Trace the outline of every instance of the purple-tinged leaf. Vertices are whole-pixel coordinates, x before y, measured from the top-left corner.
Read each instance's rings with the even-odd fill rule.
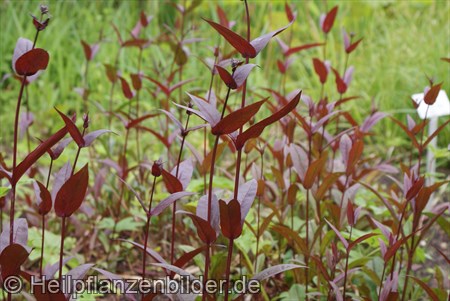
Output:
[[[171,112],[160,109],[159,111],[160,111],[167,115],[175,124],[181,131],[184,130],[184,126],[182,124]]]
[[[163,200],[156,206],[151,210],[150,215],[153,216],[157,216],[166,208],[172,204],[176,201],[184,197],[193,195],[196,194],[192,192],[180,191],[182,192],[177,192],[172,194],[168,197]]]
[[[85,144],[84,142],[84,147],[87,147],[91,145],[99,136],[104,134],[107,133],[114,133],[113,131],[104,129],[100,129],[89,133],[84,136],[84,138]]]
[[[141,205],[144,211],[148,214],[148,209],[144,203],[144,202],[138,193],[125,181],[119,177],[119,180],[126,185],[128,189],[132,192]]]
[[[349,245],[347,241],[337,229],[329,222],[325,219],[326,223],[328,224],[338,237],[341,241],[345,248],[345,249],[349,249],[348,248]]]
[[[219,205],[217,197],[214,193],[212,196],[211,203],[211,224],[213,228],[216,232],[218,235],[219,231],[219,226],[220,218]],[[199,199],[196,210],[196,215],[205,220],[207,220],[208,202],[208,195],[204,195]]]
[[[26,218],[19,218],[14,221],[13,243],[21,245],[30,252],[32,250],[27,246],[28,236],[28,224]],[[3,230],[0,236],[0,254],[10,243],[10,224],[6,222],[3,226]]]
[[[52,191],[51,193],[53,202],[54,203],[56,196],[58,192],[62,186],[69,178],[71,174],[72,168],[70,161],[63,165],[63,166],[56,174],[54,178],[55,178],[55,180],[53,184]]]
[[[202,118],[206,120],[212,127],[216,125],[220,120],[221,116],[219,112],[217,111],[216,107],[204,100],[196,96],[190,94],[186,92],[187,94],[193,102],[199,109],[203,117]]]
[[[190,182],[192,177],[194,168],[193,163],[191,159],[187,159],[180,163],[178,173],[178,178],[182,185],[184,190],[186,189]],[[172,169],[171,174],[175,176],[176,176],[176,171],[177,167],[176,166]]]
[[[152,265],[160,267],[175,273],[180,275],[181,276],[188,277],[192,280],[196,279],[193,275],[186,271],[185,270],[173,265],[171,265],[167,263],[152,263]]]
[[[234,82],[236,83],[236,89],[242,86],[244,82],[245,82],[251,71],[256,65],[254,64],[247,64],[237,67],[233,75]]]
[[[223,200],[219,200],[220,218],[220,225],[222,232],[223,236],[229,239],[237,239],[242,233],[242,229],[243,223],[241,223],[241,208],[240,203],[235,199],[233,199],[227,203]]]
[[[238,197],[237,197],[241,207],[241,223],[243,223],[253,203],[256,196],[258,186],[258,182],[254,179],[251,180],[239,186],[238,193]]]
[[[43,272],[43,276],[45,276],[47,280],[53,279],[55,275],[59,268],[59,260],[54,263],[45,267]],[[65,266],[71,259],[75,258],[74,256],[71,256],[63,258],[63,266]]]
[[[366,133],[368,133],[372,127],[382,119],[388,115],[388,114],[381,112],[377,112],[366,118],[366,119],[363,123],[360,128],[361,132]]]
[[[333,289],[334,294],[336,299],[336,301],[344,301],[342,294],[339,288],[335,282],[334,281],[330,281],[329,283]]]
[[[281,28],[264,35],[261,36],[251,41],[250,44],[252,45],[256,52],[255,56],[249,58],[251,58],[256,57],[262,49],[264,49],[272,37],[274,37],[282,32],[290,26],[292,25],[295,20],[296,19],[292,19],[289,24]]]
[[[127,242],[140,249],[144,251],[155,260],[159,263],[167,264],[165,263],[167,263],[159,253],[148,247],[145,250],[143,245],[132,241],[131,240],[121,239],[117,239],[120,241]]]
[[[294,264],[279,264],[281,265],[276,265],[268,268],[262,271],[255,275],[250,279],[254,280],[261,281],[269,278],[274,276],[275,275],[285,272],[289,270],[300,268],[308,268],[308,267],[300,265]]]

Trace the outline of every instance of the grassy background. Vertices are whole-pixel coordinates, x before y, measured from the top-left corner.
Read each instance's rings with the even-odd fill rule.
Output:
[[[441,61],[440,57],[450,57],[450,1],[327,1],[328,9],[339,3],[339,13],[329,40],[327,52],[332,64],[341,71],[344,63],[343,45],[341,31],[342,26],[365,40],[351,56],[349,63],[357,68],[348,95],[361,95],[360,99],[347,104],[343,107],[351,111],[355,119],[361,122],[370,111],[372,98],[380,110],[393,114],[405,122],[407,113],[417,119],[417,115],[411,104],[410,95],[422,91],[428,83],[426,76],[435,78],[437,82],[444,82],[443,88],[448,92],[450,85],[450,64]],[[31,111],[38,117],[31,134],[44,135],[60,126],[60,121],[53,110],[53,106],[66,110],[73,109],[81,112],[82,101],[73,89],[82,85],[82,76],[85,61],[80,39],[92,43],[98,40],[102,31],[103,39],[99,53],[91,65],[89,76],[92,91],[91,100],[106,105],[110,86],[105,77],[103,63],[112,63],[118,49],[116,36],[110,22],[119,26],[124,39],[128,38],[141,10],[156,17],[144,31],[148,38],[156,37],[162,29],[162,24],[173,24],[176,11],[167,1],[47,1],[52,17],[49,27],[39,37],[38,46],[47,49],[51,56],[49,68],[29,89]],[[216,34],[200,17],[217,20],[215,9],[216,3],[220,3],[228,13],[229,19],[238,21],[234,29],[244,34],[243,7],[241,1],[204,1],[189,20],[195,28],[188,36],[204,38],[204,41],[190,46],[191,57],[186,68],[186,78],[196,78],[195,82],[185,87],[185,91],[207,86],[209,75],[199,58],[212,55],[209,47],[217,42]],[[39,1],[4,1],[0,5],[0,64],[1,76],[11,72],[11,57],[18,37],[34,38],[35,30],[31,23],[30,13],[39,15]],[[323,37],[318,27],[318,20],[321,13],[327,10],[324,3],[313,1],[291,1],[299,13],[295,26],[279,36],[286,41],[292,31],[293,45],[322,41]],[[305,93],[317,98],[320,92],[318,80],[312,69],[312,57],[322,57],[322,50],[316,49],[297,54],[295,63],[289,69],[288,91],[301,87]],[[252,19],[252,37],[287,24],[282,1],[249,1]],[[12,135],[12,128],[14,111],[19,83],[8,78],[2,82],[2,91],[0,95],[1,141],[1,151],[8,151]],[[256,60],[263,70],[251,74],[250,85],[255,88],[260,87],[279,88],[280,76],[276,68],[276,60],[281,58],[280,48],[275,41]],[[378,134],[372,146],[381,154],[393,151],[393,155],[400,155],[410,144],[407,138],[396,125],[386,118],[375,130]],[[153,45],[144,51],[144,72],[152,77],[150,66],[169,64],[172,59],[166,48]],[[126,49],[120,56],[120,69],[127,74],[135,71],[138,51],[134,49]],[[446,129],[439,137],[439,146],[445,149],[450,141],[450,129]],[[143,98],[147,110],[160,106],[144,92]],[[333,75],[328,81],[327,91],[335,91]],[[338,96],[333,92],[328,96],[334,100]],[[117,98],[122,97],[121,93],[116,92]],[[442,160],[439,164],[449,163]]]

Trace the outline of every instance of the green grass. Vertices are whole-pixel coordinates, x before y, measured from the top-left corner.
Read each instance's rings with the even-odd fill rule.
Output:
[[[341,31],[342,27],[364,39],[361,45],[350,57],[350,64],[355,66],[354,78],[348,93],[362,97],[345,105],[344,109],[351,110],[357,121],[362,121],[369,112],[372,98],[379,110],[391,113],[405,122],[407,112],[417,120],[417,116],[409,98],[412,94],[422,91],[427,84],[426,75],[435,78],[437,82],[444,82],[443,89],[450,91],[450,64],[441,61],[440,57],[450,57],[450,3],[446,1],[328,1],[328,7],[339,4],[339,13],[329,41],[327,52],[335,67],[342,71],[344,61]],[[82,107],[81,98],[72,90],[82,85],[81,78],[84,68],[84,59],[80,39],[91,43],[99,39],[101,31],[105,40],[90,68],[89,81],[93,90],[91,99],[106,106],[110,85],[105,78],[103,63],[112,63],[117,50],[117,38],[111,26],[111,21],[120,26],[123,38],[129,38],[127,30],[132,30],[141,9],[156,17],[145,31],[149,38],[157,36],[163,23],[173,23],[174,8],[166,3],[154,1],[84,1],[74,2],[48,1],[52,18],[49,26],[39,37],[38,46],[47,49],[51,56],[49,68],[29,90],[31,110],[40,118],[35,124],[37,129],[47,129],[44,133],[31,131],[36,135],[44,135],[61,125],[52,107],[57,106],[65,110],[72,109],[80,112]],[[0,25],[2,29],[0,39],[0,76],[11,72],[11,58],[17,37],[33,38],[35,30],[28,13],[38,14],[38,1],[1,1]],[[205,38],[204,42],[189,46],[193,55],[185,68],[187,72],[185,78],[196,78],[195,82],[187,86],[185,90],[194,90],[208,80],[209,75],[199,58],[212,55],[207,47],[217,43],[216,33],[199,18],[217,19],[214,2],[205,1],[194,13],[193,24],[199,27],[190,36]],[[326,10],[322,2],[294,2],[298,12],[298,18],[294,26],[279,37],[286,40],[293,29],[293,45],[324,40],[317,24],[320,13]],[[297,60],[289,70],[288,91],[297,88],[302,88],[305,93],[317,98],[320,91],[317,77],[313,74],[311,57],[322,57],[322,50],[317,49],[297,54]],[[252,17],[252,37],[287,24],[284,12],[284,1],[250,1]],[[262,68],[250,76],[250,86],[279,88],[280,77],[276,69],[276,59],[282,58],[277,43],[273,41],[256,62]],[[19,83],[7,79],[2,85],[0,97],[2,128],[1,132],[2,140],[0,151],[5,151],[5,144],[12,139],[12,127],[4,126],[13,123],[13,115]],[[385,119],[375,130],[379,135],[373,146],[382,153],[386,153],[386,148],[411,145],[398,126]],[[144,72],[152,76],[150,66],[167,64],[167,52],[157,46],[150,46],[144,53]],[[243,4],[239,1],[223,3],[230,18],[239,21],[234,29],[244,34]],[[137,49],[125,49],[120,58],[120,68],[126,74],[136,70]],[[450,140],[450,130],[445,130],[439,137],[440,148],[446,147]],[[158,106],[145,92],[143,99],[145,108],[149,110]],[[334,76],[327,83],[329,91],[334,91]],[[331,92],[330,99],[336,99],[337,95]],[[94,116],[98,111],[93,109]]]

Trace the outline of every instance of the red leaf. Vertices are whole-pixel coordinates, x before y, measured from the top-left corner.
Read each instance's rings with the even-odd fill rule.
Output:
[[[440,91],[442,84],[441,82],[440,84],[434,85],[431,87],[425,95],[424,98],[424,102],[429,105],[433,105],[435,102]]]
[[[193,195],[195,193],[191,192],[181,191],[182,192],[178,192],[171,194],[171,195],[160,202],[159,202],[157,206],[150,211],[150,215],[152,216],[156,216],[160,214],[166,208],[172,204],[176,201],[184,197]]]
[[[286,72],[286,68],[284,64],[279,60],[277,60],[277,66],[280,72],[280,73],[285,74]]]
[[[50,211],[52,207],[52,200],[51,195],[47,188],[40,182],[36,180],[33,184],[37,200],[38,208],[40,216],[41,215],[45,215],[50,212]]]
[[[229,27],[230,22],[229,22],[225,12],[224,11],[218,4],[216,8],[216,9],[220,24],[225,27]]]
[[[347,48],[345,49],[348,54],[354,51],[359,44],[363,39],[362,37],[361,39],[360,39],[353,43]]]
[[[313,185],[315,180],[322,170],[325,165],[327,161],[327,153],[323,152],[320,158],[319,158],[310,164],[306,172],[305,177],[303,183],[304,188],[306,189],[310,189]]]
[[[289,56],[298,52],[315,47],[324,45],[324,43],[310,43],[312,44],[307,44],[299,46],[294,47],[287,50],[284,54],[285,56]]]
[[[123,41],[122,47],[134,47],[143,48],[148,42],[149,44],[149,40],[143,39],[131,39],[124,42]]]
[[[323,84],[325,83],[327,79],[328,71],[325,65],[321,60],[314,58],[313,61],[314,68],[316,73],[319,77],[321,83]]]
[[[240,128],[252,118],[259,110],[262,105],[267,99],[265,99],[242,108],[235,111],[226,116],[215,125],[212,129],[212,134],[217,135],[229,134],[235,131]]]
[[[325,220],[327,223],[332,229],[341,241],[345,248],[347,249],[349,245],[347,241],[337,229],[329,222],[325,219]]]
[[[369,238],[380,234],[374,233],[369,233],[360,237],[354,241],[350,243],[347,249],[347,252],[351,252],[349,251],[356,245]]]
[[[431,300],[436,301],[442,300],[436,295],[436,294],[426,283],[419,279],[413,276],[407,275],[406,276],[411,278],[423,288],[431,299]]]
[[[119,78],[121,81],[122,90],[124,95],[127,99],[132,99],[134,95],[130,88],[130,87],[128,83],[123,77],[119,76]]]
[[[59,114],[62,118],[72,138],[77,144],[79,147],[83,147],[85,143],[83,136],[74,123],[70,118],[60,111],[55,107],[55,109]]]
[[[85,197],[87,189],[89,176],[88,168],[88,164],[87,164],[68,179],[62,186],[58,192],[55,199],[55,211],[58,217],[68,217],[72,215],[81,205]]]
[[[424,177],[419,177],[410,188],[407,192],[405,197],[407,201],[409,201],[417,195],[422,188],[425,182],[425,181]]]
[[[296,16],[295,15],[292,11],[291,7],[286,2],[285,5],[285,10],[288,21],[291,22],[294,20],[295,20]]]
[[[22,245],[16,244],[11,244],[4,249],[0,255],[1,276],[3,280],[10,276],[17,276],[20,272],[20,267],[25,261],[28,257],[28,253]]]
[[[196,215],[186,212],[182,212],[184,213],[191,218],[197,230],[198,235],[200,239],[204,242],[209,245],[213,243],[216,239],[217,235],[214,229],[213,229],[208,221],[201,218]]]
[[[228,204],[223,200],[219,200],[220,212],[220,224],[223,235],[229,239],[236,239],[241,235],[242,231],[241,216],[241,212],[240,203],[236,199],[232,199]]]
[[[104,64],[104,65],[106,69],[107,76],[109,80],[109,81],[113,83],[117,81],[118,76],[117,75],[117,71],[115,67],[109,64]]]
[[[349,225],[354,226],[355,222],[354,217],[354,209],[353,205],[351,201],[349,201],[347,205],[347,218]]]
[[[242,149],[248,139],[259,137],[260,133],[261,134],[265,127],[279,120],[295,109],[295,108],[299,102],[300,98],[302,92],[300,91],[292,100],[277,112],[257,123],[252,126],[237,137],[236,144],[236,149]]]
[[[335,80],[337,88],[338,93],[342,94],[346,92],[347,88],[347,86],[343,79],[340,76],[337,70],[333,68],[332,69],[335,75]]]
[[[207,22],[218,32],[240,53],[241,53],[243,57],[248,58],[253,58],[258,54],[254,47],[245,39],[239,35],[227,28],[219,24],[209,20],[203,19]]]
[[[338,10],[338,6],[335,6],[328,12],[322,25],[322,29],[324,33],[328,33],[331,29],[334,23],[336,15]]]
[[[35,48],[25,53],[16,60],[15,65],[15,70],[18,75],[26,76],[30,76],[36,73],[40,70],[46,70],[49,60],[49,54],[44,50],[40,48]]]
[[[141,75],[139,74],[132,74],[130,75],[132,82],[133,88],[136,90],[140,90],[142,87],[142,82]]]
[[[26,157],[20,164],[15,167],[13,174],[12,183],[17,183],[23,175],[31,166],[33,164],[52,147],[62,139],[68,132],[67,127],[64,127],[57,132],[41,144]]]
[[[81,40],[81,44],[82,44],[86,60],[88,61],[91,60],[92,52],[90,45],[89,45],[83,40]]]
[[[350,175],[353,171],[354,167],[359,160],[362,154],[364,146],[364,144],[362,140],[358,140],[353,144],[348,156],[348,162],[346,167],[346,171],[347,175]]]
[[[127,122],[126,128],[129,129],[135,127],[143,121],[154,117],[159,115],[157,114],[147,114],[145,115],[140,117],[132,120],[128,123]],[[163,111],[162,109],[161,111]]]
[[[228,87],[231,89],[237,89],[238,86],[237,85],[234,79],[230,73],[224,68],[218,65],[215,65],[216,69],[218,72],[222,80],[226,85]]]
[[[178,267],[181,268],[182,268],[191,260],[197,255],[204,251],[206,248],[206,246],[203,246],[183,254],[180,258],[175,261],[173,265]],[[176,273],[172,272],[172,276]]]
[[[162,174],[163,180],[168,191],[168,192],[172,194],[178,192],[183,191],[183,187],[180,181],[173,175],[169,172],[164,169],[162,169]]]

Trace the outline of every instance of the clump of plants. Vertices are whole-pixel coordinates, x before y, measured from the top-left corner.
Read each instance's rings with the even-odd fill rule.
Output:
[[[1,223],[0,254],[2,293],[5,300],[74,300],[65,289],[68,275],[79,280],[91,275],[110,280],[135,278],[145,280],[167,277],[172,280],[200,278],[200,290],[194,293],[168,292],[166,288],[144,293],[121,291],[101,293],[97,297],[133,300],[159,300],[160,295],[175,300],[411,300],[423,298],[442,300],[448,297],[448,271],[442,266],[420,274],[415,265],[425,267],[421,242],[429,243],[427,234],[440,227],[448,234],[448,204],[431,202],[448,186],[448,179],[427,184],[422,157],[431,140],[448,126],[449,120],[441,124],[433,134],[426,136],[427,118],[419,122],[409,116],[406,123],[378,110],[374,104],[363,122],[357,122],[346,106],[362,99],[349,88],[358,68],[350,65],[365,40],[342,29],[341,51],[330,56],[332,36],[339,32],[339,6],[328,9],[317,21],[321,40],[295,46],[293,37],[296,26],[312,26],[297,17],[298,4],[284,4],[285,26],[272,31],[254,31],[252,11],[259,5],[243,0],[243,14],[232,21],[221,5],[215,5],[215,14],[198,16],[197,11],[205,4],[197,1],[167,4],[177,13],[173,24],[160,27],[157,36],[149,35],[149,29],[157,27],[155,18],[142,10],[131,31],[115,21],[107,38],[102,33],[97,42],[79,41],[85,60],[79,87],[75,88],[83,108],[81,121],[77,121],[77,113],[53,108],[60,130],[45,135],[33,126],[36,118],[26,100],[26,114],[21,114],[24,92],[52,62],[50,53],[36,45],[41,34],[54,34],[48,7],[40,5],[40,16],[30,18],[37,31],[33,42],[19,37],[11,61],[18,94],[10,153],[2,155],[0,175],[2,185],[0,208]],[[370,148],[373,129],[381,119],[397,124],[412,141],[408,160],[386,162]],[[296,62],[308,66],[314,87],[301,87],[291,78]],[[431,80],[422,100],[430,107],[434,104],[442,85]],[[259,283],[259,292],[250,295],[233,285],[243,277]],[[36,286],[32,295],[32,277],[48,282],[56,279],[57,293],[49,293]],[[98,53],[111,45],[105,45],[107,39],[115,39],[117,52],[108,51],[109,61],[95,62]],[[264,70],[270,70],[269,86],[259,87],[251,78]],[[15,295],[7,286],[12,277],[23,280],[26,289]],[[223,293],[208,293],[207,283],[223,280]],[[91,77],[92,63],[104,69],[103,79]],[[195,58],[190,51],[208,48],[210,57]],[[54,237],[60,241],[55,255],[46,251]],[[164,60],[158,61],[151,56],[157,51],[164,53]],[[433,246],[448,265],[448,256],[437,246]],[[30,244],[29,233],[37,233],[39,242]],[[267,47],[272,47],[271,56],[264,55]],[[107,85],[107,93],[97,93]],[[39,137],[33,140],[30,130]]]

